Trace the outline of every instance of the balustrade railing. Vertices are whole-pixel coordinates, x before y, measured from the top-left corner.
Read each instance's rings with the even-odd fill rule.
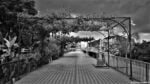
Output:
[[[2,64],[0,64],[0,84],[5,84],[9,82],[13,82],[14,80],[18,80],[19,78],[27,73],[28,73],[38,68],[37,65],[38,64],[36,60],[30,59],[24,59],[16,61],[15,61]],[[12,83],[11,83],[9,84],[14,84]]]
[[[132,60],[132,78],[138,81],[143,82],[150,82],[150,63],[145,62],[136,60]],[[110,56],[109,62],[109,66],[110,66],[116,70],[128,76],[130,76],[130,59],[122,57],[114,56]],[[105,55],[105,62],[108,63],[108,57],[109,56]]]

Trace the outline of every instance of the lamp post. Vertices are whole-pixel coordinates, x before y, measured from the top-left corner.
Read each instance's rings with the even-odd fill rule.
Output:
[[[109,65],[110,57],[110,53],[109,46],[110,48],[109,44],[110,42],[109,41],[110,33],[108,29],[108,67]]]
[[[130,56],[130,79],[133,80],[132,75],[133,77],[132,72],[132,59],[131,46],[132,46],[131,43],[131,18],[129,16],[129,38],[128,36],[129,40],[129,48],[130,54],[129,52]]]
[[[100,45],[101,39],[99,39],[98,44],[98,59],[100,56]]]

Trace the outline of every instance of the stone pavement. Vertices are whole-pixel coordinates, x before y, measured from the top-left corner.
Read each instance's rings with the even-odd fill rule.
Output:
[[[96,68],[92,65],[97,63],[95,59],[90,57],[86,55],[80,51],[75,51],[77,52],[72,52],[68,53],[63,57],[55,61],[54,61],[50,64],[46,65],[39,69],[35,71],[30,73],[24,77],[20,80],[15,83],[16,84],[130,84],[131,81],[125,76],[114,70],[110,68],[109,69],[107,68],[102,67],[100,68]]]

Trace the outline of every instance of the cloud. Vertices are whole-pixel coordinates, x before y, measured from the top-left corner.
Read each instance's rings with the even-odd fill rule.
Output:
[[[128,16],[132,17],[133,20],[136,25],[132,28],[132,31],[135,32],[146,33],[150,33],[150,10],[149,12],[150,4],[150,0],[36,0],[37,4],[36,5],[38,10],[39,8],[40,12],[41,13],[45,14],[47,10],[53,11],[57,10],[61,10],[62,6],[63,8],[67,8],[71,10],[71,12],[79,14],[90,14],[94,13],[101,14],[104,12],[108,15],[123,16]]]
[[[144,40],[147,41],[150,41],[150,33],[140,33],[140,38],[143,38],[138,41],[141,42]]]
[[[133,29],[134,31],[139,32],[150,32],[150,24],[149,26],[150,20],[150,10],[149,12],[150,4],[150,0],[36,0],[37,4],[36,5],[38,9],[39,9],[41,13],[46,13],[47,9],[48,10],[52,11],[61,9],[62,7],[67,8],[71,10],[75,13],[83,13],[81,14],[94,13],[101,14],[103,12],[107,13],[105,14],[120,16],[131,16],[133,19],[136,25]]]
[[[76,37],[76,36],[80,36],[80,37],[94,37],[96,41],[97,39],[102,39],[105,38],[105,36],[107,36],[107,33],[106,32],[103,32],[103,34],[97,32],[90,32],[90,31],[79,31],[80,32],[74,33],[74,32],[72,32],[70,33],[70,36],[75,36]],[[104,34],[104,35],[103,34]],[[104,35],[105,35],[105,36]]]

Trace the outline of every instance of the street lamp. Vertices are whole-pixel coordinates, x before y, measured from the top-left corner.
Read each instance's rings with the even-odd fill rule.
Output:
[[[132,75],[133,77],[132,72],[132,58],[131,45],[132,47],[131,42],[131,26],[132,24],[130,16],[129,18],[129,38],[128,36],[129,40],[129,44],[130,56],[130,79],[133,80]]]
[[[110,57],[110,53],[109,46],[110,48],[109,43],[110,43],[109,40],[110,35],[110,31],[108,29],[108,67],[109,65]]]

